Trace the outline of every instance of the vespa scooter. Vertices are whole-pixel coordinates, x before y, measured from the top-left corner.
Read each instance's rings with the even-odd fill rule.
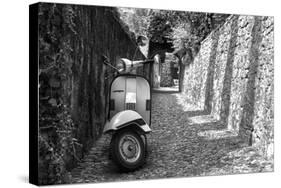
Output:
[[[151,132],[150,123],[151,125],[151,88],[147,79],[135,73],[136,68],[147,63],[153,63],[153,60],[139,61],[132,61],[123,58],[118,62],[116,67],[113,67],[119,73],[113,80],[110,87],[109,104],[109,111],[108,118],[103,131],[106,134],[111,133],[112,135],[110,147],[110,155],[112,159],[122,171],[133,171],[141,167],[145,162],[147,147],[147,139],[146,134]],[[112,67],[106,57],[104,57],[104,63]]]

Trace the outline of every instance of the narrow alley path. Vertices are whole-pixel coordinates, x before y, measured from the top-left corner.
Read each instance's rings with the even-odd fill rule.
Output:
[[[191,113],[183,111],[181,105],[177,104],[176,94],[153,93],[152,132],[148,135],[149,153],[146,164],[140,169],[134,172],[126,173],[121,173],[108,158],[109,154],[109,147],[110,137],[105,135],[100,138],[82,162],[71,172],[72,178],[72,183],[119,181],[141,179],[149,179],[173,177],[183,177],[205,175],[213,175],[235,173],[245,173],[251,171],[255,172],[264,171],[260,168],[267,168],[267,164],[261,165],[256,163],[253,159],[258,159],[258,152],[253,148],[242,147],[237,137],[227,138],[215,140],[206,140],[198,135],[198,131],[221,129],[223,125],[216,123],[202,125],[198,124],[192,125],[188,119]],[[245,152],[250,154],[246,160],[243,156]],[[199,116],[201,112],[197,112]]]

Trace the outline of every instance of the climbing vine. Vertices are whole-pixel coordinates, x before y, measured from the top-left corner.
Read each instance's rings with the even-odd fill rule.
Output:
[[[70,178],[67,178],[66,160],[79,160],[76,154],[76,148],[81,146],[75,136],[76,128],[71,117],[69,110],[69,101],[71,89],[70,79],[72,74],[71,68],[72,66],[72,58],[71,37],[76,34],[75,29],[75,13],[74,8],[70,5],[44,4],[40,4],[39,9],[39,93],[40,97],[39,106],[39,123],[40,127],[39,138],[39,169],[39,180],[41,184],[46,184],[63,183],[68,182]]]

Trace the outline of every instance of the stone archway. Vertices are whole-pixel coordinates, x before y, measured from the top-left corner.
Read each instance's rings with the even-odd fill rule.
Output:
[[[154,57],[154,62],[152,66],[153,66],[152,69],[152,84],[153,88],[160,88],[160,63],[161,65],[160,59],[160,55],[158,54],[157,53]]]
[[[156,57],[158,58],[157,63],[153,64],[150,65],[150,73],[149,78],[152,86],[156,88],[160,88],[161,74],[161,67],[165,60],[165,53],[168,52],[173,52],[173,44],[169,42],[167,42],[161,43],[150,40],[149,43],[148,55],[148,59],[153,59]]]
[[[189,48],[183,48],[173,53],[177,58],[177,59],[179,66],[180,71],[179,74],[179,92],[182,92],[183,90],[183,84],[184,80],[185,68],[186,66],[190,65],[190,64],[193,60],[193,53],[191,49]]]
[[[150,70],[151,68],[150,76],[151,84],[153,87],[154,88],[160,88],[161,74],[161,68],[162,64],[165,60],[165,54],[166,50],[157,50],[159,51],[154,51],[154,53],[150,54],[149,59],[154,59],[154,63],[152,64],[151,65]]]

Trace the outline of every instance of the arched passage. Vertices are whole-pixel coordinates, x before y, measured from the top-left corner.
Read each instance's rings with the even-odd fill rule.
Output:
[[[162,65],[165,61],[165,53],[170,52],[170,54],[174,50],[172,46],[173,46],[172,43],[166,41],[166,42],[161,43],[150,40],[149,43],[148,58],[151,59],[157,59],[156,63],[150,65],[150,73],[149,77],[151,82],[151,84],[153,87],[154,88],[160,88],[161,78],[161,71]]]
[[[170,88],[174,91],[179,91],[180,93],[183,89],[184,76],[185,72],[185,67],[190,65],[192,63],[193,59],[193,53],[191,49],[187,48],[183,48],[181,49],[176,51],[172,53],[168,53],[166,49],[163,49],[155,51],[149,56],[152,60],[152,58],[156,58],[158,60],[152,65],[151,66],[150,76],[152,88]]]
[[[151,68],[151,81],[153,88],[164,90],[177,92],[179,91],[179,87],[180,69],[181,65],[179,63],[177,56],[176,56],[172,53],[168,53],[164,50],[156,52],[155,51],[155,55],[153,54],[154,63]]]

